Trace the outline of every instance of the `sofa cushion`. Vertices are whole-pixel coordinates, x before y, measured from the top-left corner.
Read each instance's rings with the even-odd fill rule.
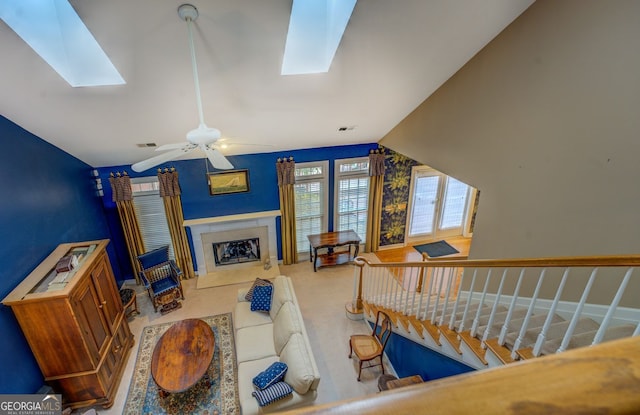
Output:
[[[270,386],[263,390],[254,391],[252,394],[257,399],[259,406],[263,407],[292,394],[294,390],[286,382],[280,381]]]
[[[260,373],[253,378],[253,384],[257,389],[262,390],[269,387],[274,384],[282,380],[286,373],[287,369],[287,365],[282,362],[273,362],[270,366]]]
[[[269,313],[273,321],[276,316],[281,306],[285,303],[289,301],[294,302],[294,297],[290,290],[290,280],[285,276],[277,276],[273,281],[273,292],[271,308]]]
[[[273,322],[273,340],[275,351],[279,355],[293,333],[302,333],[302,325],[297,313],[296,306],[291,302],[286,302],[281,307]]]
[[[273,339],[273,324],[266,324],[257,326],[241,328],[236,331],[236,351],[237,361],[240,362],[261,359],[270,356],[277,356],[272,339]],[[267,364],[259,370],[253,373],[252,377],[268,366]]]
[[[234,324],[234,328],[236,331],[241,328],[261,325],[266,324],[271,324],[272,322],[270,315],[266,313],[256,312],[252,312],[250,309],[250,302],[243,301],[236,303],[233,314]]]
[[[251,311],[263,311],[268,312],[271,308],[272,296],[273,290],[273,286],[269,285],[264,286],[255,286],[251,302]]]
[[[298,333],[294,333],[282,350],[280,357],[280,361],[286,363],[288,367],[284,380],[299,394],[306,394],[315,379],[313,365],[304,340],[302,334]]]
[[[245,300],[251,302],[253,297],[253,293],[255,289],[255,287],[259,286],[263,286],[272,285],[272,282],[268,280],[259,278],[256,278],[251,286],[245,295]]]

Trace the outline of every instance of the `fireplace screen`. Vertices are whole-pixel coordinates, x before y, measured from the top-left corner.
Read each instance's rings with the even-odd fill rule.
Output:
[[[247,239],[213,243],[213,249],[216,265],[228,265],[256,261],[260,261],[260,253],[259,238],[252,238]]]

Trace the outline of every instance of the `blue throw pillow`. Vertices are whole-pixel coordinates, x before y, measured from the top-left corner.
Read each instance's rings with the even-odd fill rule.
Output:
[[[254,291],[256,286],[261,286],[272,285],[272,282],[268,280],[259,278],[256,278],[253,284],[250,288],[245,296],[246,301],[252,301]]]
[[[260,390],[262,390],[284,379],[284,377],[288,368],[285,362],[274,362],[265,370],[253,378],[253,382],[254,386]]]
[[[252,395],[257,399],[259,406],[263,407],[292,394],[293,390],[290,385],[282,381],[276,383],[269,387],[263,390],[253,392]]]
[[[253,311],[264,311],[268,312],[270,310],[272,297],[273,287],[272,285],[267,285],[265,286],[256,286],[254,290],[250,308],[252,312]]]

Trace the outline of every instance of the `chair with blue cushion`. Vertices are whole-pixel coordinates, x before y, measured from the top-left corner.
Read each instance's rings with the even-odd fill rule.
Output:
[[[140,277],[146,289],[153,304],[155,311],[162,306],[164,311],[181,306],[175,301],[179,298],[184,299],[184,295],[181,280],[182,272],[177,266],[174,261],[169,259],[169,245],[161,247],[145,253],[137,257],[141,268]]]

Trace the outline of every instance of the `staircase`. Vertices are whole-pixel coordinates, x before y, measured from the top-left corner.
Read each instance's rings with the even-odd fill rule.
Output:
[[[530,359],[640,334],[640,309],[619,306],[622,299],[630,300],[632,296],[624,294],[635,272],[640,263],[640,256],[569,257],[502,260],[484,260],[430,261],[403,263],[380,263],[374,255],[356,258],[353,302],[348,312],[356,317],[359,312],[373,322],[378,309],[387,312],[395,323],[394,332],[477,369],[501,366],[520,360]],[[592,297],[598,299],[599,304],[587,302]],[[610,297],[601,293],[611,291]]]

